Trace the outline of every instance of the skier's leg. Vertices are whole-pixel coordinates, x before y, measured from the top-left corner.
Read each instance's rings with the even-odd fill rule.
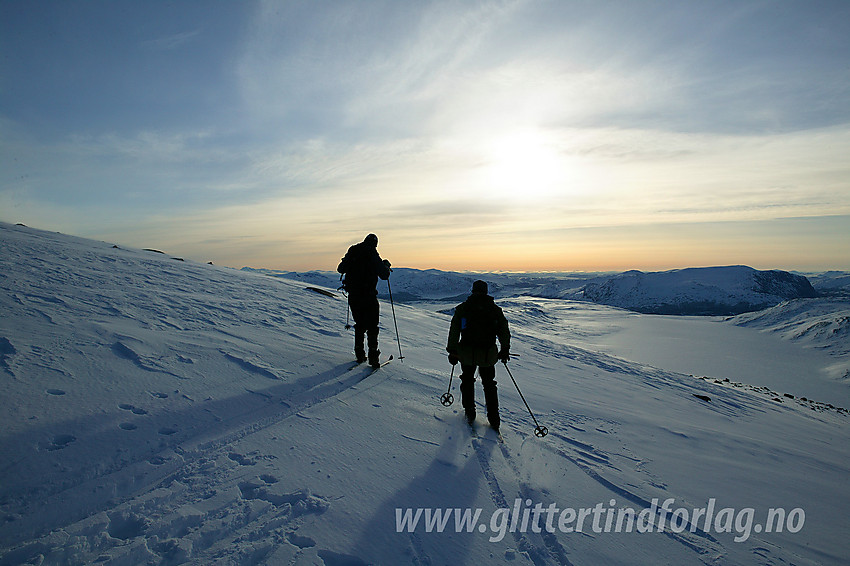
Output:
[[[460,377],[461,383],[460,387],[461,395],[461,402],[467,418],[470,422],[474,420],[476,413],[474,395],[474,385],[476,366],[471,365],[461,364],[462,372]]]
[[[484,391],[488,420],[492,428],[498,430],[500,425],[499,406],[497,388],[495,378],[495,366],[479,367],[479,374],[481,378]]]
[[[369,363],[374,366],[379,365],[380,350],[378,348],[379,318],[379,304],[376,294],[368,298],[364,314],[366,321],[367,342]]]
[[[378,337],[379,329],[377,325],[367,330],[368,360],[371,365],[375,366],[380,364],[380,351],[378,348]]]
[[[362,362],[366,360],[366,354],[364,344],[367,328],[368,330],[368,317],[366,316],[364,307],[366,302],[361,294],[349,294],[349,304],[354,322],[355,335],[354,346],[354,352],[358,362]]]
[[[364,344],[366,332],[359,325],[355,325],[355,341],[354,352],[358,363],[361,363],[367,360],[366,352]]]

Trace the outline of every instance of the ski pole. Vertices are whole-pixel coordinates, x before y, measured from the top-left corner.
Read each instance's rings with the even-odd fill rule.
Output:
[[[441,396],[440,400],[443,405],[449,407],[453,402],[453,395],[450,393],[453,375],[455,366],[452,364],[452,368],[447,392]]]
[[[399,359],[403,362],[404,357],[402,353],[399,335],[393,300],[392,295],[390,282],[388,276],[387,280],[389,295],[395,328],[396,333],[399,352]]]
[[[522,393],[508,366],[506,361],[502,361],[509,375],[521,397],[533,420],[536,425],[534,431],[535,436],[542,438],[548,434],[548,428],[544,426],[539,425],[536,419]]]
[[[347,318],[345,326],[345,329],[348,330],[352,328],[352,326],[350,323],[350,303],[347,307]]]
[[[341,284],[338,288],[346,298],[347,302],[346,317],[346,323],[344,329],[349,330],[353,327],[350,323],[350,317],[351,313],[350,308],[350,295],[346,291],[344,278],[344,274],[340,276],[340,280]]]

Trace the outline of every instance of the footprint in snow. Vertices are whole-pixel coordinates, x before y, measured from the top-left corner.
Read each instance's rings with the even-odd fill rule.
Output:
[[[271,486],[255,481],[243,481],[238,484],[241,496],[244,500],[261,500],[266,501],[278,507],[288,504],[293,517],[311,514],[323,514],[330,506],[330,502],[324,498],[313,494],[308,490],[297,490],[293,492],[279,492],[279,489],[273,490]]]
[[[43,450],[52,451],[60,450],[65,448],[76,440],[75,436],[68,434],[55,435],[50,441],[44,441],[39,443],[39,448]]]
[[[123,540],[129,540],[141,536],[149,528],[150,521],[144,517],[133,513],[116,513],[108,515],[109,521],[107,532],[111,538]]]
[[[238,453],[229,453],[228,458],[242,466],[251,466],[256,465],[257,462],[256,459],[250,458]]]
[[[326,564],[337,564],[349,566],[367,566],[368,563],[356,556],[338,553],[328,550],[318,550],[317,553],[324,562]]]
[[[136,407],[131,404],[122,403],[117,406],[123,410],[130,411],[134,414],[139,415],[147,415],[149,411]]]
[[[63,390],[59,389],[47,389],[46,392],[47,394],[55,396],[62,396],[66,394],[67,393]]]
[[[16,354],[17,351],[10,341],[4,337],[0,337],[0,367],[14,377],[14,374],[7,363],[7,359]]]
[[[300,535],[295,532],[291,532],[286,535],[287,540],[292,544],[302,549],[315,547],[317,543],[315,540],[309,537]]]

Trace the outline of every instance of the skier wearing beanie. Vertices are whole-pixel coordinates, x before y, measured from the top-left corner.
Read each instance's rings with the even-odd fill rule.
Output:
[[[495,362],[500,361],[507,362],[510,355],[510,335],[508,323],[500,307],[495,304],[493,297],[488,295],[487,282],[479,280],[473,283],[472,293],[465,302],[457,306],[451,322],[447,347],[449,362],[454,365],[460,362],[462,370],[460,387],[463,405],[467,419],[472,424],[476,415],[474,396],[474,383],[476,367],[480,376],[484,392],[488,420],[492,428],[498,431],[500,424],[498,397],[495,376]],[[496,341],[497,337],[501,348],[497,349]]]
[[[390,262],[381,258],[377,250],[378,239],[375,234],[369,234],[362,242],[351,246],[339,264],[337,271],[344,275],[343,286],[348,295],[349,306],[355,322],[355,356],[359,363],[368,360],[363,338],[367,338],[369,364],[376,368],[380,363],[378,346],[379,316],[379,305],[377,297],[377,278],[388,280],[390,273]]]

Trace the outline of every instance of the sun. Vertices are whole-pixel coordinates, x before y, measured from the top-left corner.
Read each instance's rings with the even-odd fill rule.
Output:
[[[570,159],[559,147],[555,139],[540,131],[521,131],[488,139],[483,145],[484,160],[482,168],[483,180],[486,190],[493,192],[501,197],[512,199],[544,200],[567,189],[571,179]]]

